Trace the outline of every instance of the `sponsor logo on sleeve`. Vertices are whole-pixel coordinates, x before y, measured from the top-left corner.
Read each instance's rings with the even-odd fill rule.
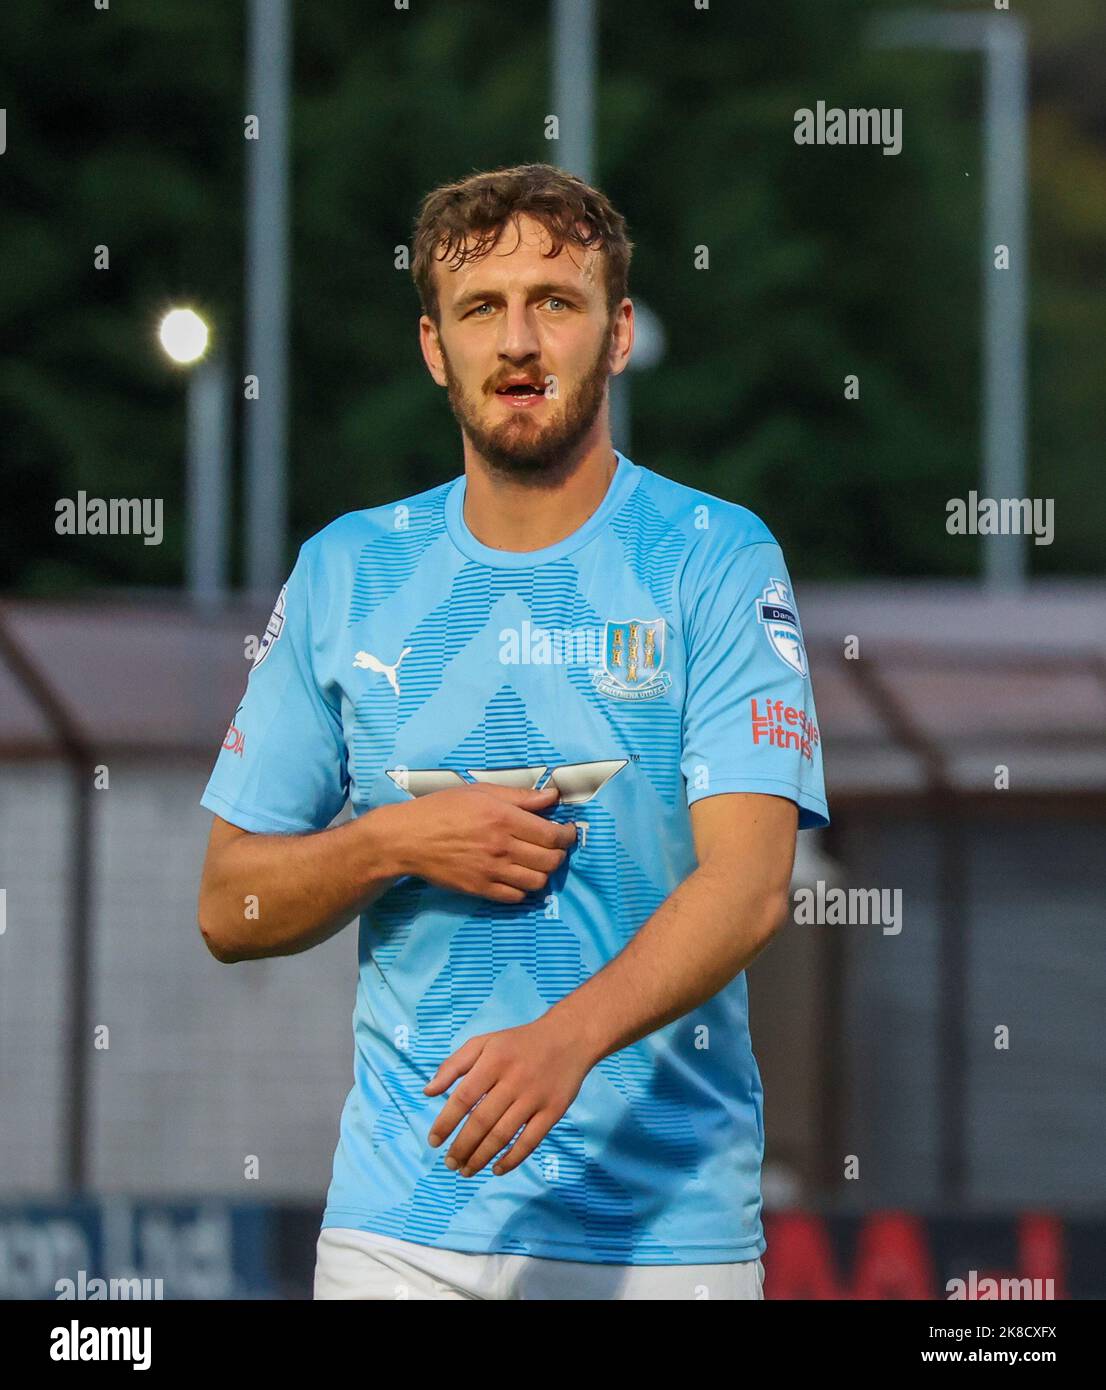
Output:
[[[240,757],[244,756],[244,744],[245,738],[244,731],[231,724],[227,730],[222,745],[222,749],[233,753]]]
[[[807,659],[794,602],[789,587],[779,579],[773,579],[756,602],[758,619],[774,652],[783,663],[802,677],[806,677],[808,672]]]
[[[244,747],[245,735],[243,730],[237,726],[237,720],[244,706],[244,700],[235,711],[222,743],[222,749],[233,753],[240,757],[244,756]]]
[[[782,699],[770,700],[753,697],[750,702],[751,729],[754,747],[762,744],[783,749],[793,748],[809,761],[813,762],[814,751],[820,740],[818,728],[805,711],[786,705]]]
[[[260,644],[251,669],[256,669],[267,657],[276,641],[280,639],[285,617],[285,605],[287,585],[283,585],[281,589]]]

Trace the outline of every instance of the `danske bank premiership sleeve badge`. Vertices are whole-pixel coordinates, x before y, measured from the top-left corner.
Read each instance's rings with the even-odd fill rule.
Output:
[[[284,624],[285,606],[287,585],[283,585],[281,589],[266,629],[265,633],[262,637],[251,669],[255,668],[261,664],[269,654],[274,643],[279,639]]]
[[[633,619],[616,622],[608,621],[605,626],[604,667],[595,673],[596,689],[601,693],[617,698],[632,700],[649,699],[663,694],[671,684],[671,675],[662,670],[665,644],[665,618],[658,617],[652,620]]]
[[[763,626],[770,645],[781,661],[803,678],[807,675],[807,659],[796,611],[789,587],[779,579],[773,579],[757,602],[758,619]]]

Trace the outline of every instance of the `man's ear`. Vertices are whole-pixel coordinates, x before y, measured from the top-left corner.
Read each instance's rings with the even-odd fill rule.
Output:
[[[428,315],[422,314],[419,320],[419,340],[423,358],[434,381],[443,388],[447,383],[444,367],[438,327]]]
[[[611,318],[608,362],[612,375],[620,375],[626,368],[632,353],[634,338],[634,313],[632,301],[628,298],[624,298],[616,309]]]

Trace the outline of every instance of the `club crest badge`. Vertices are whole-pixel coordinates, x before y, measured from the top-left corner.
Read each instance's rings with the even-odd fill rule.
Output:
[[[280,637],[284,622],[286,593],[287,585],[281,588],[265,632],[262,637],[251,669],[255,668],[261,664],[269,654],[273,645]]]
[[[806,678],[808,671],[807,659],[796,610],[789,586],[774,578],[757,601],[758,619],[773,650],[781,661],[800,676]]]
[[[662,670],[665,645],[665,619],[659,617],[652,620],[634,619],[607,622],[605,628],[603,668],[594,673],[596,689],[602,694],[625,700],[644,700],[663,695],[671,684],[671,674]]]

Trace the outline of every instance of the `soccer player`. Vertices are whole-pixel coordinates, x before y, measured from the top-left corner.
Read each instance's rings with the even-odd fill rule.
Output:
[[[765,524],[745,508],[660,476],[611,447],[608,385],[631,357],[634,323],[625,221],[600,192],[555,167],[539,164],[476,174],[425,197],[413,239],[422,356],[461,426],[464,474],[412,497],[341,516],[303,545],[276,607],[201,803],[215,814],[200,893],[199,923],[211,952],[224,963],[305,951],[360,916],[353,1069],[317,1251],[316,1298],[762,1298],[762,1084],[750,1045],[745,970],[786,916],[797,828],[827,825],[820,740],[798,613],[782,553]],[[349,799],[353,819],[328,828]]]

